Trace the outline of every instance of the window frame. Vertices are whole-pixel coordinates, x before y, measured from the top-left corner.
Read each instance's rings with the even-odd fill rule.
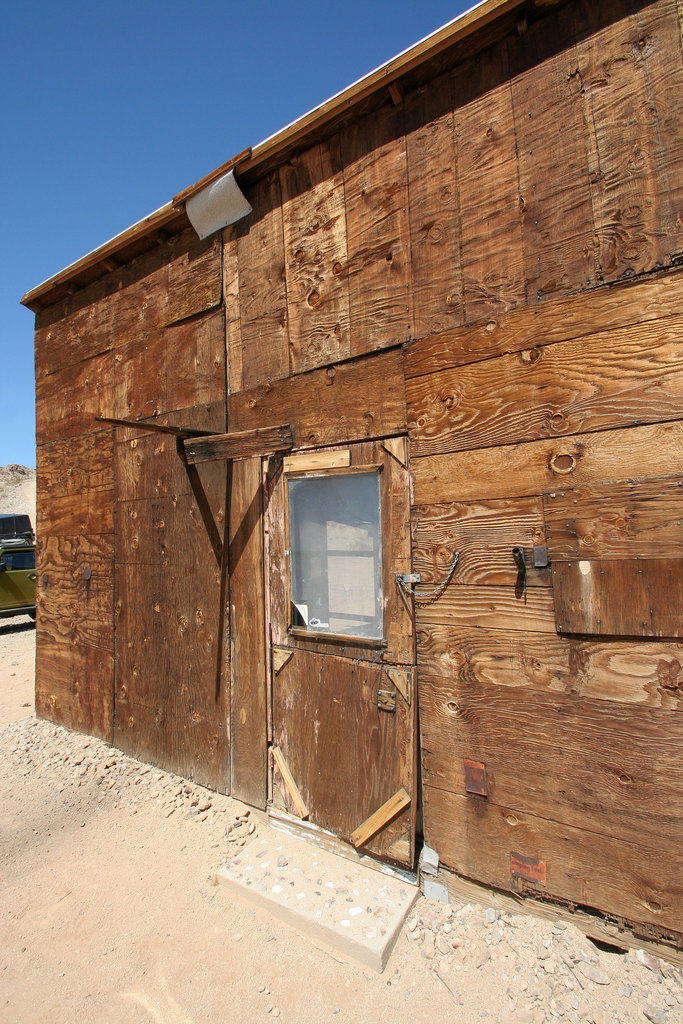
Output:
[[[286,631],[288,635],[296,639],[320,642],[327,640],[337,643],[382,649],[387,647],[387,616],[385,586],[386,534],[384,527],[386,515],[383,475],[384,467],[382,463],[374,462],[348,466],[297,470],[293,468],[284,472],[285,483],[284,506],[284,537],[286,557],[286,599],[287,614]],[[312,629],[293,624],[292,619],[292,565],[290,523],[290,507],[289,484],[290,480],[330,478],[375,473],[378,485],[379,505],[380,596],[381,635],[377,637],[367,637],[351,634]]]

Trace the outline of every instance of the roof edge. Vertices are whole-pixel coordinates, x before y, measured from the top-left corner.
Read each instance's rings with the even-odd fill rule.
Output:
[[[127,245],[160,229],[177,216],[187,200],[205,188],[230,168],[235,168],[239,173],[252,172],[267,161],[272,161],[281,152],[296,145],[338,115],[348,110],[381,88],[386,87],[406,73],[504,15],[527,4],[529,0],[480,0],[479,3],[286,126],[253,148],[248,148],[178,194],[169,202],[27,292],[21,299],[21,303],[36,312],[50,304],[46,299],[53,290],[68,283],[81,272],[103,263]],[[558,0],[534,0],[538,6],[551,5]]]

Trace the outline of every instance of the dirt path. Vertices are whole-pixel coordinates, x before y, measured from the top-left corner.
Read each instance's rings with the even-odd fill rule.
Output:
[[[237,902],[215,879],[216,868],[263,827],[243,805],[131,760],[99,741],[65,731],[33,718],[34,629],[18,618],[0,626],[0,916],[0,1022],[171,1024],[266,1021],[273,1018],[294,1022],[471,1022],[486,1018],[494,1024],[541,1024],[553,1020],[602,1024],[679,1024],[683,1019],[683,972],[641,954],[615,955],[598,950],[572,927],[460,904],[448,907],[420,899],[382,976],[318,948],[265,913]]]

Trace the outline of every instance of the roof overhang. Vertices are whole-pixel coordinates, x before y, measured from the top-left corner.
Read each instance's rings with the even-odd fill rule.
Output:
[[[396,88],[398,80],[458,43],[464,42],[494,21],[521,8],[553,6],[561,0],[483,0],[475,6],[279,131],[253,148],[247,148],[193,185],[180,192],[168,203],[25,294],[20,302],[36,312],[110,271],[139,251],[150,247],[143,243],[163,240],[169,233],[187,226],[186,203],[202,192],[208,195],[210,186],[227,176],[228,172],[254,180],[262,173],[284,161],[291,152],[303,146],[331,122],[348,113],[380,90]]]

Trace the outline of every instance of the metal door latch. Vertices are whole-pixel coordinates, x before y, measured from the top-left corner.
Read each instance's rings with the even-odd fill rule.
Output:
[[[378,709],[392,713],[394,713],[396,709],[396,694],[395,690],[387,690],[379,689],[377,695],[378,699],[377,704]]]

